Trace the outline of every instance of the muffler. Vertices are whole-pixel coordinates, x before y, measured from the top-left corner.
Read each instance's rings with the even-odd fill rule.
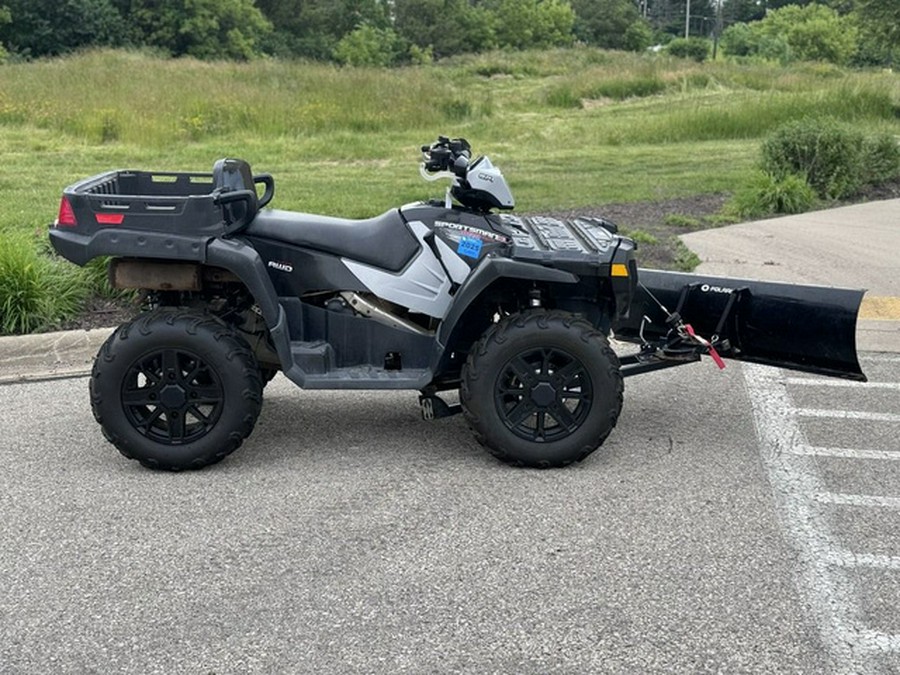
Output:
[[[642,344],[642,350],[659,361],[682,358],[692,350],[696,353],[717,353],[722,357],[865,382],[856,354],[856,320],[864,291],[847,289],[696,275],[645,269],[638,271],[639,284],[628,316],[612,326],[616,339]],[[685,340],[685,325],[712,345],[711,349],[698,349],[696,341]]]

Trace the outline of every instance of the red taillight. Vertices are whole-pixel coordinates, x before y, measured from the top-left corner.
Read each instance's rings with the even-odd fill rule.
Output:
[[[97,223],[103,225],[121,225],[124,219],[124,214],[120,213],[99,213],[95,215]]]
[[[55,223],[57,227],[76,227],[78,224],[73,210],[67,198],[64,196],[61,200],[57,219]]]

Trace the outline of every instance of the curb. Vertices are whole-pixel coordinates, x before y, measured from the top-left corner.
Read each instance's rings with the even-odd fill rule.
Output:
[[[114,330],[113,328],[79,331],[65,331],[33,335],[0,337],[0,385],[12,384],[30,381],[87,376],[91,371],[94,357],[102,344]]]

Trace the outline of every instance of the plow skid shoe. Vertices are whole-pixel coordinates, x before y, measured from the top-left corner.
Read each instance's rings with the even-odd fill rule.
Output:
[[[860,381],[866,380],[858,362],[855,336],[857,315],[864,291],[846,289],[695,275],[663,271],[639,269],[640,283],[628,316],[614,325],[615,338],[654,347],[662,354],[671,349],[676,352],[683,341],[678,338],[677,323],[689,324],[695,333],[710,341],[722,357]]]

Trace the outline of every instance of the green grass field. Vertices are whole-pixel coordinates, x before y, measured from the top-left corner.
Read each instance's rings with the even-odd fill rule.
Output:
[[[825,65],[776,66],[686,62],[660,55],[639,55],[579,49],[536,52],[496,53],[455,58],[431,65],[398,69],[358,69],[303,62],[214,63],[161,59],[143,53],[95,51],[60,59],[0,65],[0,233],[41,233],[56,215],[61,188],[77,180],[111,168],[205,171],[221,156],[239,156],[277,178],[276,207],[352,217],[371,216],[395,205],[443,194],[443,185],[425,183],[418,175],[418,147],[441,134],[467,137],[479,153],[489,154],[505,173],[522,213],[737,190],[758,161],[761,140],[776,126],[791,119],[829,115],[867,131],[900,134],[900,77],[891,73],[846,71]]]
[[[237,64],[158,59],[137,53],[91,52],[66,59],[0,66],[0,158],[2,162],[0,228],[34,228],[54,218],[60,188],[80,178],[113,167],[207,170],[219,156],[240,156],[277,177],[277,206],[348,216],[370,215],[403,201],[420,199],[442,189],[422,182],[417,173],[418,147],[440,133],[467,136],[477,152],[489,153],[505,172],[524,212],[732,190],[757,160],[760,138],[781,122],[809,115],[829,114],[867,129],[900,133],[900,78],[891,74],[845,72],[827,66],[775,67],[691,63],[660,56],[620,54],[577,49],[531,53],[491,54],[454,59],[431,66],[390,70],[337,68],[331,65],[269,61]]]

